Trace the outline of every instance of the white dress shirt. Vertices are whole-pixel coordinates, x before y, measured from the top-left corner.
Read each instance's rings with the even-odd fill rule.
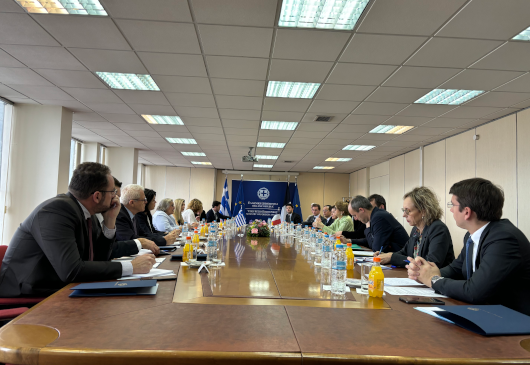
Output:
[[[153,218],[153,224],[156,230],[163,232],[170,232],[178,228],[178,227],[174,218],[174,217],[167,214],[163,211],[158,210],[154,213]]]
[[[196,221],[196,216],[194,212],[190,209],[188,209],[183,212],[182,211],[182,216],[183,220],[189,224],[194,223],[198,223],[197,219]]]
[[[481,236],[486,227],[488,226],[489,222],[483,226],[472,234],[471,238],[474,244],[473,249],[474,247],[473,253],[473,257],[472,261],[473,265],[473,272],[475,272],[475,265],[478,249],[478,244],[479,246]]]

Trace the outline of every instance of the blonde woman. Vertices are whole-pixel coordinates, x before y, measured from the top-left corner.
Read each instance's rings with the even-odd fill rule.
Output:
[[[175,219],[177,225],[182,225],[184,224],[184,220],[182,216],[182,212],[184,212],[186,208],[185,201],[184,199],[174,199],[174,207],[175,207],[174,211],[173,216]]]
[[[324,232],[330,234],[334,234],[339,231],[354,231],[354,226],[352,218],[346,214],[348,207],[348,203],[340,201],[335,202],[334,210],[332,207],[332,215],[334,211],[336,217],[335,221],[329,226],[325,226],[321,220],[319,216],[312,225],[321,229]]]
[[[201,201],[197,199],[192,199],[188,205],[186,210],[182,213],[182,217],[184,221],[190,224],[194,227],[197,227],[200,219],[200,217],[203,211],[203,205]]]

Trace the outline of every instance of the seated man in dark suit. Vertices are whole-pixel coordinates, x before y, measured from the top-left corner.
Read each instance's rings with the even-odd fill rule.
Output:
[[[222,219],[225,220],[230,218],[220,213],[221,206],[220,202],[215,200],[212,204],[212,209],[209,210],[206,215],[206,222],[209,223],[214,222],[212,221],[218,222]]]
[[[312,215],[307,218],[302,224],[302,225],[310,227],[312,227],[313,223],[314,222],[316,218],[320,217],[323,222],[323,217],[322,217],[320,213],[321,212],[321,208],[319,204],[314,203],[312,204],[311,205]]]
[[[131,261],[115,262],[109,261],[115,239],[115,221],[121,206],[116,194],[113,177],[108,167],[98,163],[83,163],[74,170],[69,186],[69,193],[61,194],[42,203],[27,217],[14,234],[2,263],[0,274],[0,297],[42,296],[50,295],[71,282],[110,280],[137,273],[148,273],[155,262],[154,255],[142,255]],[[102,226],[94,214],[101,213],[103,217]]]
[[[154,233],[140,231],[136,215],[142,212],[144,212],[147,201],[143,187],[136,184],[129,184],[122,189],[122,194],[121,199],[122,205],[119,213],[116,219],[116,227],[117,229],[116,236],[118,240],[123,241],[137,239],[142,236],[151,240],[159,246],[166,246],[174,243],[176,238],[176,233],[172,232],[164,236]]]
[[[357,196],[352,199],[348,208],[353,218],[367,225],[365,232],[366,238],[360,239],[352,239],[351,242],[371,248],[374,252],[378,251],[385,252],[396,252],[402,249],[410,238],[402,225],[388,212],[372,206],[369,200],[362,196]],[[342,232],[347,239],[346,232]],[[368,222],[370,225],[368,228]]]
[[[489,181],[481,178],[473,178],[454,183],[449,192],[453,196],[448,204],[456,223],[461,228],[467,230],[464,240],[464,246],[458,258],[440,270],[435,264],[419,256],[415,259],[408,257],[411,262],[407,267],[409,277],[421,282],[442,294],[458,300],[474,304],[500,304],[530,316],[530,243],[524,234],[507,219],[501,219],[504,202],[504,194],[502,190]]]
[[[332,210],[332,206],[330,205],[325,205],[322,210],[322,214],[321,219],[322,223],[326,226],[330,226],[334,221],[331,210]]]
[[[383,210],[387,210],[386,203],[386,201],[384,197],[378,194],[373,194],[368,197],[368,199],[372,206],[376,207]]]
[[[294,212],[294,208],[292,204],[291,205],[290,203],[286,205],[286,211],[285,222],[287,223],[291,223],[298,224],[302,223],[302,220],[300,215]]]

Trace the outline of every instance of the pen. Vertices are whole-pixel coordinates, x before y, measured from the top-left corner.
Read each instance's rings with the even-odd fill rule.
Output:
[[[402,261],[406,262],[410,264],[410,261],[408,260],[404,260]]]

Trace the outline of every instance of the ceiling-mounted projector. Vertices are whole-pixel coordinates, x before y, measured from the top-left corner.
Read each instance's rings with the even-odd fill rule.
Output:
[[[249,147],[249,150],[248,155],[245,155],[241,157],[242,162],[257,162],[259,161],[257,157],[253,156],[252,156],[251,152],[252,154],[253,147]]]

